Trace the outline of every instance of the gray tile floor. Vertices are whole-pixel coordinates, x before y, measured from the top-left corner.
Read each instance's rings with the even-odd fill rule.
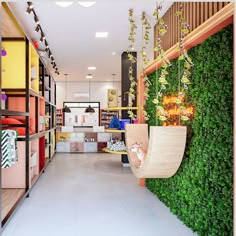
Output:
[[[171,214],[169,209],[163,204],[148,190],[144,187],[138,186],[137,180],[132,174],[130,168],[121,167],[120,156],[107,154],[57,154],[37,183],[31,192],[30,198],[26,199],[3,231],[3,236],[189,236],[196,235],[179,221],[175,216]]]

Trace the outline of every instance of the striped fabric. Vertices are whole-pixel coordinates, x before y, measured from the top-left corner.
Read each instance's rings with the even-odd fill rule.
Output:
[[[1,148],[2,156],[1,167],[4,168],[8,168],[10,167],[18,161],[17,148],[16,139],[17,141],[17,132],[13,130],[3,130],[2,133]]]

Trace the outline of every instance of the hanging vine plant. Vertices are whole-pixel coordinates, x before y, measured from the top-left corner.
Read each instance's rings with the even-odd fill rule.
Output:
[[[128,94],[128,106],[131,107],[133,106],[133,101],[135,100],[136,96],[135,97],[136,90],[136,86],[137,84],[135,80],[133,68],[133,64],[136,63],[137,59],[136,58],[133,54],[132,51],[134,47],[135,40],[135,36],[136,32],[135,31],[137,27],[134,20],[133,15],[133,9],[131,9],[130,8],[129,13],[130,31],[128,39],[129,41],[129,46],[127,51],[128,57],[128,59],[130,63],[129,70],[129,74],[130,86]],[[135,119],[136,117],[136,116],[131,109],[130,111],[129,109],[128,114],[131,119]]]
[[[166,56],[164,51],[161,45],[161,37],[163,37],[167,31],[168,27],[164,22],[164,21],[160,16],[160,12],[162,8],[162,4],[157,4],[156,8],[152,16],[156,16],[157,37],[156,44],[154,50],[157,54],[157,63],[161,61],[162,64],[160,69],[158,70],[156,67],[156,79],[157,77],[156,86],[156,96],[153,100],[153,102],[156,106],[157,116],[156,116],[160,121],[164,121],[168,119],[168,113],[162,103],[164,94],[165,94],[166,86],[168,85],[168,81],[167,79],[168,73],[167,69],[171,64],[169,60]],[[157,125],[158,121],[156,121]],[[160,73],[160,75],[157,74]]]
[[[145,12],[143,12],[142,15],[141,19],[142,21],[142,47],[141,51],[142,63],[142,75],[145,88],[144,95],[145,99],[147,100],[149,97],[149,87],[151,84],[151,83],[148,77],[145,72],[145,68],[147,65],[149,61],[147,57],[146,49],[150,39],[150,31],[151,27],[146,16]],[[149,120],[149,116],[144,106],[143,111],[143,115],[145,120]]]
[[[184,37],[188,34],[190,30],[190,26],[185,20],[183,16],[183,7],[184,6],[180,5],[179,11],[176,12],[176,15],[178,18],[179,23],[180,27],[180,33],[178,47],[179,52],[178,63],[178,68],[179,66],[178,73],[178,78],[179,82],[178,87],[178,98],[176,99],[176,103],[178,107],[180,112],[179,115],[179,124],[182,120],[182,122],[188,121],[190,117],[192,114],[188,112],[184,100],[186,91],[188,88],[189,84],[191,84],[190,79],[189,79],[191,75],[191,70],[194,65],[192,61],[184,47]],[[183,69],[181,73],[181,70],[181,61],[183,61]]]

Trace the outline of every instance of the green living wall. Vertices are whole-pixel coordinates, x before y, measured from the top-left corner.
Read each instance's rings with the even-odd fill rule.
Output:
[[[146,187],[150,190],[162,201],[189,227],[199,235],[206,236],[229,236],[233,235],[233,146],[233,71],[232,67],[233,53],[233,27],[231,25],[212,36],[201,44],[191,49],[188,53],[192,59],[194,64],[191,79],[191,84],[188,90],[187,99],[194,107],[194,117],[188,125],[188,135],[184,158],[180,168],[174,177],[167,179],[147,179]],[[149,77],[153,85],[150,91],[150,97],[147,103],[147,111],[150,116],[149,125],[156,125],[155,107],[152,101],[156,94],[155,87],[155,83],[158,72],[154,72]],[[173,60],[172,65],[169,69],[169,84],[167,94],[175,95],[177,91],[178,60]]]

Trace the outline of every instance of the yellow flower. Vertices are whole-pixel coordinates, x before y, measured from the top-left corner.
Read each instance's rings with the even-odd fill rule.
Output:
[[[159,119],[162,121],[164,121],[168,119],[164,116],[159,116]]]
[[[186,121],[190,119],[186,116],[181,116],[181,120]]]

